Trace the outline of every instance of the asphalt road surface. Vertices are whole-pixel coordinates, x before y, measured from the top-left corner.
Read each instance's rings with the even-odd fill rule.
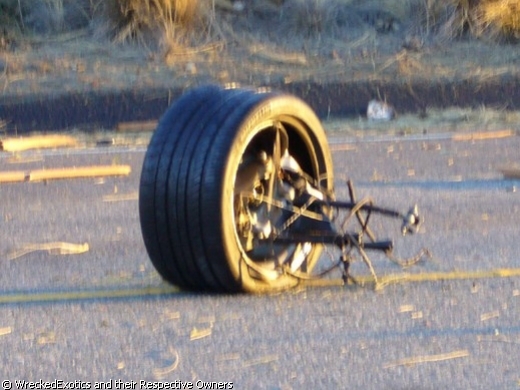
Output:
[[[334,133],[329,139],[334,151],[338,199],[347,196],[346,178],[355,180],[359,197],[369,195],[380,205],[395,207],[404,211],[417,202],[425,221],[417,235],[400,239],[399,223],[374,218],[374,229],[385,237],[396,238],[397,254],[406,257],[427,246],[433,257],[405,270],[381,256],[372,257],[377,275],[411,275],[376,291],[369,286],[307,288],[277,295],[257,296],[198,295],[176,291],[162,282],[149,261],[141,238],[137,206],[138,180],[145,147],[107,147],[0,155],[0,171],[102,164],[130,164],[133,172],[127,177],[65,180],[34,183],[0,184],[0,378],[4,389],[21,387],[20,381],[38,381],[33,387],[100,388],[134,388],[208,388],[208,382],[232,382],[233,389],[515,389],[520,387],[520,245],[517,233],[520,213],[520,181],[505,180],[497,168],[519,162],[520,136],[482,140],[453,140],[450,134],[348,138]],[[34,250],[54,241],[89,245],[86,253],[60,254],[58,249]],[[361,262],[352,266],[356,276],[369,274]]]

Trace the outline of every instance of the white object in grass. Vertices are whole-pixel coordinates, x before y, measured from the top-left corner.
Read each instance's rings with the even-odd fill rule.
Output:
[[[374,99],[368,103],[367,112],[367,119],[375,121],[388,121],[394,119],[395,115],[394,108],[389,104],[385,102],[379,101]]]

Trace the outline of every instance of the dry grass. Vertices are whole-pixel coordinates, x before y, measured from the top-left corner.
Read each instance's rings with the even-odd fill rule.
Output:
[[[11,32],[22,32],[27,35],[50,35],[90,27],[98,33],[107,33],[117,42],[124,42],[136,40],[142,43],[157,40],[171,40],[184,35],[204,24],[210,2],[206,0],[32,0],[0,0],[0,24]]]
[[[423,0],[421,5],[420,0],[415,5],[416,12],[421,15],[419,23],[424,31],[428,34],[432,33],[444,40],[450,40],[468,35],[496,42],[516,42],[520,40],[520,0]]]
[[[100,33],[108,34],[115,42],[137,41],[149,45],[154,42],[168,46],[184,46],[195,31],[206,31],[226,19],[215,8],[222,10],[226,14],[233,11],[231,0],[0,0],[0,25],[10,32],[37,35],[49,35],[89,27]],[[421,27],[421,32],[434,35],[447,40],[469,35],[498,42],[515,42],[520,40],[520,0],[515,0],[256,0],[242,2],[246,8],[243,14],[254,13],[261,9],[277,10],[280,20],[301,35],[334,35],[334,30],[346,25],[351,28],[359,27],[359,17],[355,16],[356,10],[363,9],[382,10]]]
[[[482,1],[476,8],[474,12],[475,30],[476,35],[490,38],[496,41],[516,42],[520,40],[520,1],[516,0],[497,0],[493,1]]]
[[[204,24],[206,10],[201,1],[195,0],[106,0],[103,5],[101,18],[105,21],[108,31],[116,42],[123,42],[131,40],[136,40],[145,43],[154,38],[158,38],[170,43],[176,42],[183,38],[191,31]]]
[[[209,36],[208,29],[215,20],[212,6],[216,0],[0,0],[0,27],[4,27],[4,31],[0,31],[0,50],[10,49],[8,44],[1,44],[7,39],[10,43],[13,38],[19,41],[28,40],[33,43],[49,42],[57,37],[80,31],[99,41],[107,37],[116,44],[125,43],[136,43],[153,51],[160,50],[170,62],[191,47],[204,44]]]

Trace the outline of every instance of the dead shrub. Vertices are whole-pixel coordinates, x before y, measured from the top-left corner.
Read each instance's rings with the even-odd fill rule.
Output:
[[[474,32],[476,36],[501,42],[520,42],[520,2],[517,0],[489,0],[480,2],[473,12],[474,28]]]
[[[101,15],[104,31],[108,33],[115,42],[137,41],[141,43],[148,44],[161,41],[167,44],[177,45],[180,40],[186,38],[187,33],[194,30],[196,26],[203,25],[205,17],[205,10],[200,1],[196,0],[106,0],[101,8]]]
[[[433,34],[445,40],[449,40],[466,36],[471,36],[497,42],[517,42],[520,38],[520,0],[424,0],[422,4],[419,2],[415,4],[421,27],[428,34]]]

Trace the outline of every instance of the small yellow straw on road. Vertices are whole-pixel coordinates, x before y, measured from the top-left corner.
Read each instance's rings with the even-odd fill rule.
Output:
[[[49,180],[66,179],[85,178],[109,176],[128,176],[131,172],[131,167],[128,165],[111,165],[109,166],[91,166],[53,169],[46,169],[26,171],[14,171],[0,172],[0,183],[9,183],[31,181],[31,182]]]
[[[77,140],[73,137],[66,135],[43,135],[39,136],[34,136],[19,138],[7,138],[3,140],[0,140],[0,150],[8,152],[17,152],[34,149],[36,149],[66,147],[73,147],[77,145]]]

